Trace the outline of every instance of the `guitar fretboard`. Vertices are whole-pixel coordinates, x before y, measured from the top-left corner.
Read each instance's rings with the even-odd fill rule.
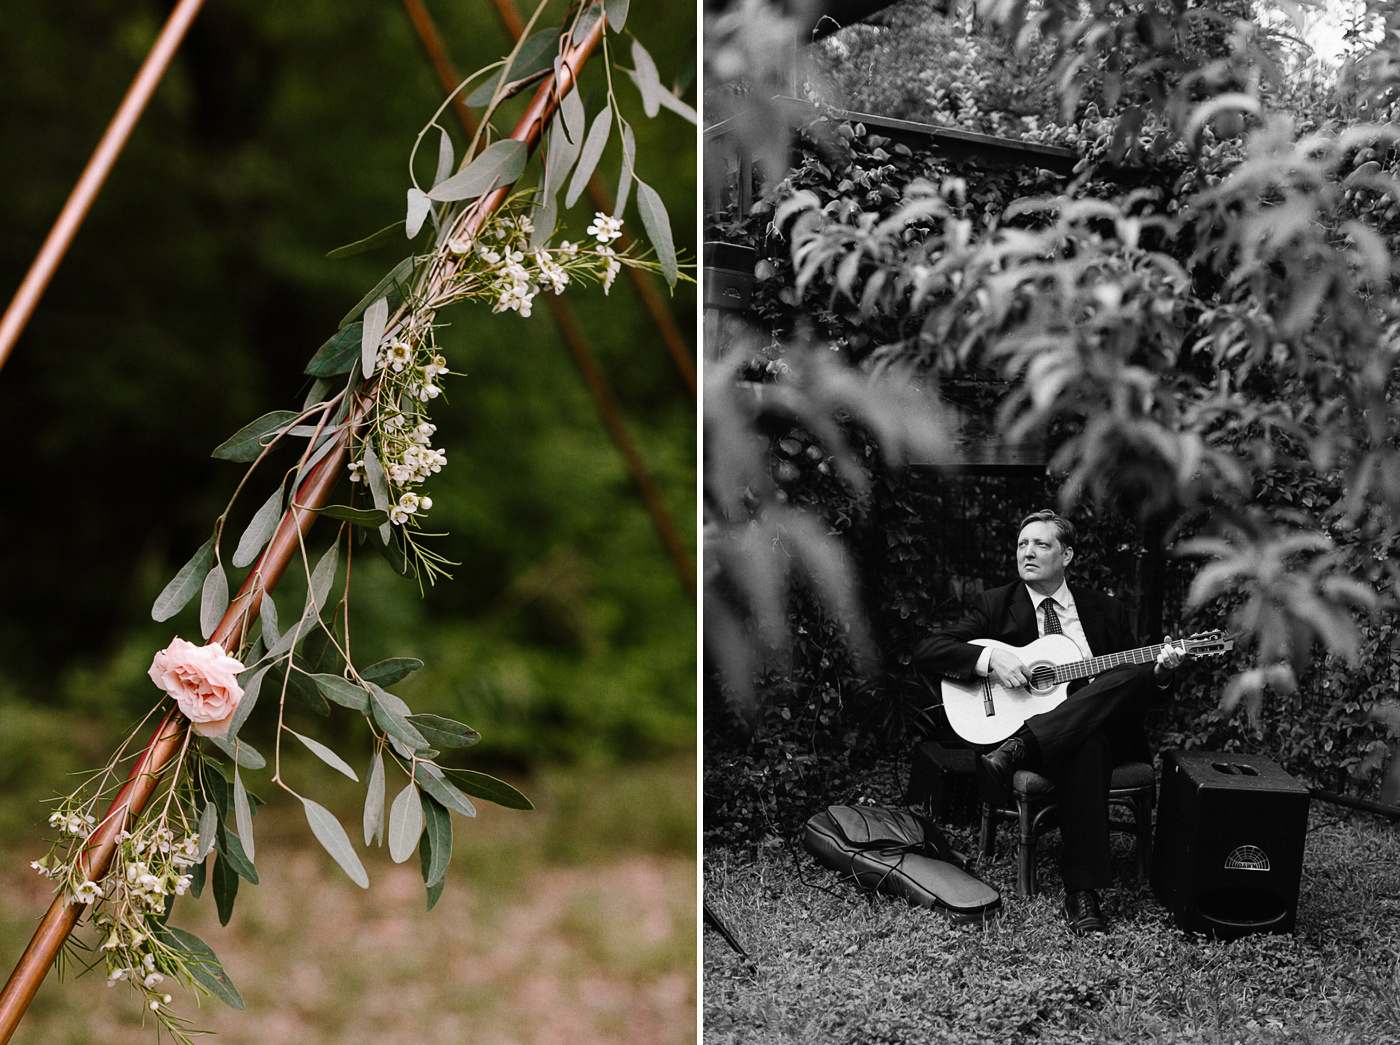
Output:
[[[1145,664],[1155,660],[1166,644],[1156,645],[1094,657],[1081,661],[1055,666],[1053,670],[1055,685],[1078,679],[1094,676],[1114,667],[1132,664]]]

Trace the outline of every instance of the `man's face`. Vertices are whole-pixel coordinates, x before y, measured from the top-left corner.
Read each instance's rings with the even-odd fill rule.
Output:
[[[1064,547],[1058,537],[1056,527],[1049,522],[1037,521],[1026,525],[1019,534],[1016,552],[1019,577],[1045,594],[1051,594],[1063,581],[1066,567],[1072,557],[1073,551]]]

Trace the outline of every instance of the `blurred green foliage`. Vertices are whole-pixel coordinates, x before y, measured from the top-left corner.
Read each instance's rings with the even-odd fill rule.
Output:
[[[324,254],[403,217],[409,148],[443,96],[402,5],[392,0],[267,5],[228,0],[202,10],[0,378],[0,435],[8,461],[0,495],[0,743],[8,758],[23,736],[43,744],[57,729],[39,703],[114,731],[130,725],[156,698],[144,670],[173,633],[198,637],[194,607],[162,625],[148,619],[152,598],[207,535],[242,472],[207,455],[235,429],[267,410],[299,406],[307,384],[300,370],[346,311],[404,252],[394,247],[334,262]],[[461,565],[425,596],[371,555],[356,564],[356,662],[415,655],[428,665],[401,688],[419,710],[460,717],[484,733],[472,764],[632,759],[694,748],[695,611],[544,307],[531,318],[458,307],[439,336],[455,373],[434,416],[450,465],[432,481],[434,548]],[[92,0],[62,5],[23,0],[8,7],[0,54],[7,103],[0,163],[0,284],[8,298],[25,271],[173,4]],[[682,533],[695,532],[694,404],[626,278],[606,297],[596,287],[567,294]],[[668,112],[647,120],[633,85],[615,74],[615,88],[637,133],[637,171],[665,197],[682,257],[695,258],[695,128]],[[653,54],[665,84],[686,86],[694,73],[694,11],[686,5],[635,5],[627,26]],[[447,48],[463,75],[505,54],[511,43],[492,3],[430,4]],[[683,282],[668,301],[680,331],[694,331],[695,287]],[[563,218],[575,240],[593,215],[587,196]],[[601,54],[584,75],[584,97],[602,90]],[[619,167],[615,142],[598,169],[611,190]],[[231,520],[234,533],[263,496],[253,490]],[[277,596],[287,607],[300,597],[293,569]],[[554,2],[538,24],[558,22],[565,5]],[[640,232],[633,195],[627,223]]]

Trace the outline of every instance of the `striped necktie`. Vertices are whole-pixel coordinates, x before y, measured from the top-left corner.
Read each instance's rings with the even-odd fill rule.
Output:
[[[1044,609],[1045,619],[1045,634],[1063,634],[1063,630],[1060,623],[1058,616],[1055,611],[1053,599],[1047,598],[1041,603]]]

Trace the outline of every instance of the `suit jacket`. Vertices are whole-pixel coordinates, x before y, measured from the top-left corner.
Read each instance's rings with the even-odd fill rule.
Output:
[[[1039,635],[1034,607],[1024,582],[1018,580],[1010,584],[982,591],[975,596],[967,614],[958,622],[933,634],[917,647],[913,658],[918,665],[941,675],[963,680],[972,678],[983,647],[971,644],[970,639],[994,639],[1019,647],[1033,642]],[[1070,589],[1087,639],[1095,656],[1136,648],[1138,644],[1123,603],[1107,595],[1071,584]]]

